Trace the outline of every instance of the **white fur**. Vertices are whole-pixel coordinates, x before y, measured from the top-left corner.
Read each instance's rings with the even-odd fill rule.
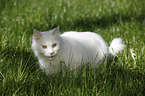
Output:
[[[113,39],[110,45],[109,50],[110,54],[114,56],[115,56],[120,52],[122,51],[125,45],[122,43],[122,39],[120,38],[116,38],[114,39]]]
[[[59,28],[56,28],[47,32],[41,32],[40,34],[36,32],[34,32],[35,36],[33,36],[32,47],[33,52],[34,50],[35,55],[38,59],[40,64],[41,69],[45,69],[46,73],[55,73],[59,71],[60,67],[60,61],[64,61],[66,65],[67,66],[71,68],[69,69],[75,69],[83,64],[87,63],[88,62],[99,65],[101,61],[104,57],[109,56],[109,54],[113,55],[114,57],[119,51],[123,50],[124,46],[122,43],[122,42],[121,38],[115,38],[112,42],[110,47],[108,47],[108,45],[103,39],[101,36],[95,33],[89,32],[74,32],[76,31],[64,32],[63,34],[59,35]],[[57,47],[53,48],[51,46],[53,43],[57,43]],[[42,45],[47,45],[47,48],[45,49],[42,48]],[[54,52],[54,57],[51,58],[50,53],[51,53]],[[42,33],[42,37],[41,35]]]

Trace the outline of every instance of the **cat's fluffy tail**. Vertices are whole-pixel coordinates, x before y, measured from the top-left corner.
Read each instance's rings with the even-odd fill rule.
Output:
[[[114,56],[115,56],[124,49],[125,45],[122,43],[122,39],[120,38],[117,38],[113,39],[110,45],[109,50],[110,54]]]

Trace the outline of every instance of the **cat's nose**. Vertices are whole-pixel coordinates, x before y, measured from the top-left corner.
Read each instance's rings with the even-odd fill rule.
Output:
[[[49,54],[52,55],[55,53],[53,52],[51,53]]]

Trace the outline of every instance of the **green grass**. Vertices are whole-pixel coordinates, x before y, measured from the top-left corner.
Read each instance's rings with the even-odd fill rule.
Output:
[[[3,96],[29,96],[49,96],[53,95],[58,96],[62,95],[67,96],[133,96],[143,96],[145,93],[145,60],[144,56],[145,52],[145,5],[145,0],[0,0],[0,95]],[[31,49],[31,40],[34,28],[41,31],[52,29],[60,25],[61,32],[73,30],[78,31],[92,31],[100,34],[109,44],[113,38],[118,37],[122,37],[124,42],[126,46],[122,53],[118,54],[117,61],[110,62],[110,66],[107,67],[104,65],[97,69],[87,68],[85,67],[80,69],[77,73],[68,71],[65,76],[62,76],[62,73],[57,74],[48,76],[39,68],[37,59],[35,58]],[[132,57],[130,50],[133,49],[136,56]]]

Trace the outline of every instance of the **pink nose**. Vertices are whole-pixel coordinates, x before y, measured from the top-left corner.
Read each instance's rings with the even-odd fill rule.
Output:
[[[52,55],[55,53],[53,52],[51,53],[49,54]]]

